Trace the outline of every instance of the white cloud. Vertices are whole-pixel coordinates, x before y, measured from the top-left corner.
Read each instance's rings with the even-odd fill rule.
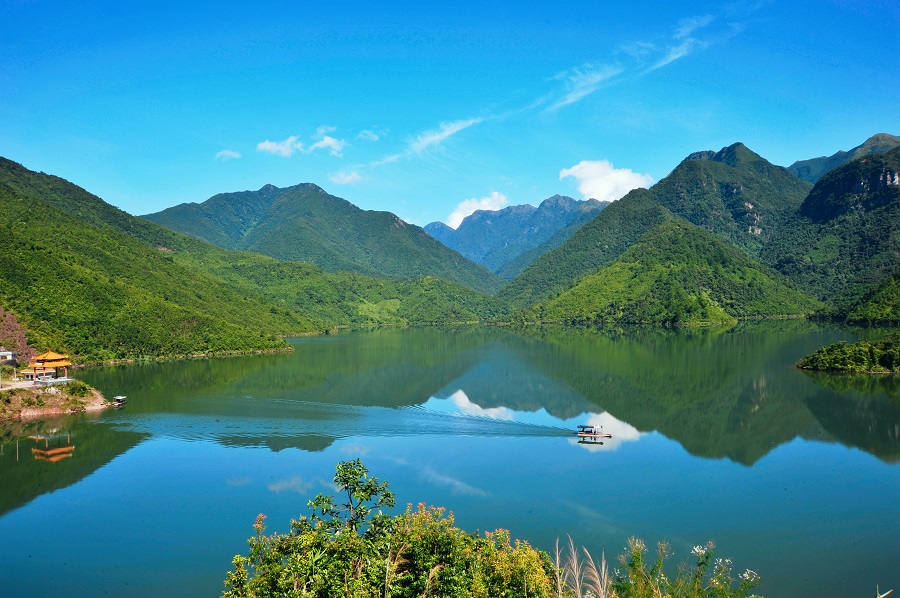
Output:
[[[465,414],[496,419],[512,421],[514,418],[514,412],[506,407],[484,408],[472,402],[463,390],[459,389],[447,398],[461,412]]]
[[[488,496],[487,492],[448,475],[437,472],[427,465],[422,471],[423,477],[430,483],[441,486],[449,487],[452,494],[457,495],[479,496],[481,497]]]
[[[241,154],[236,151],[228,149],[224,149],[216,154],[216,159],[223,161],[228,161],[228,160],[241,158]]]
[[[348,172],[342,171],[328,177],[331,182],[340,185],[345,185],[354,184],[362,180],[362,176],[358,172],[354,171]]]
[[[358,133],[357,138],[363,140],[375,142],[380,139],[380,135],[374,131],[368,130],[363,130]]]
[[[317,129],[315,136],[320,138],[326,136],[327,134],[335,132],[338,128],[334,126],[324,125],[320,125]]]
[[[569,168],[561,170],[559,176],[560,180],[570,176],[578,180],[578,189],[584,198],[592,198],[604,201],[614,201],[621,198],[631,190],[640,187],[647,187],[655,181],[649,175],[636,173],[628,169],[617,169],[607,160],[589,161],[584,160]]]
[[[489,196],[478,199],[475,198],[467,199],[458,204],[451,214],[447,217],[446,224],[455,229],[460,225],[464,218],[478,210],[497,210],[505,207],[508,203],[508,199],[504,194],[494,191]]]
[[[594,66],[589,64],[583,67],[572,69],[557,76],[558,79],[566,80],[566,91],[563,96],[550,106],[547,110],[552,111],[579,101],[598,90],[603,82],[623,72],[622,68],[606,65]]]
[[[306,150],[303,152],[309,154],[320,149],[328,149],[331,155],[337,157],[342,157],[342,150],[348,144],[343,140],[339,140],[326,134],[324,137],[312,145]]]
[[[708,44],[693,38],[686,38],[681,44],[670,48],[665,56],[650,67],[647,71],[651,71],[656,70],[686,56],[696,50],[701,50],[707,47]]]
[[[294,152],[303,150],[303,144],[298,141],[298,137],[293,135],[282,141],[275,142],[267,140],[257,145],[257,151],[269,153],[286,157],[290,157]]]
[[[676,39],[684,39],[698,29],[706,26],[714,20],[714,16],[710,15],[704,15],[702,16],[686,18],[679,21],[676,31],[673,37]]]
[[[315,484],[314,482],[305,480],[299,476],[293,476],[293,477],[268,484],[268,489],[273,492],[278,493],[288,491],[295,492],[299,494],[308,494]]]
[[[428,131],[419,135],[410,144],[410,151],[417,154],[432,146],[440,143],[455,134],[484,120],[481,118],[473,118],[441,123],[437,130]]]

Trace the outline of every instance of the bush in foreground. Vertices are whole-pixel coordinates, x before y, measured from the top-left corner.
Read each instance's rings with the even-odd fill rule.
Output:
[[[730,560],[713,560],[712,544],[694,549],[697,566],[682,566],[673,580],[663,570],[664,561],[670,554],[667,545],[660,543],[656,561],[651,566],[645,562],[646,548],[641,540],[629,539],[627,551],[619,559],[623,569],[611,578],[604,558],[598,565],[584,548],[579,554],[570,538],[566,555],[557,546],[554,559],[523,541],[511,540],[509,532],[501,529],[481,535],[468,533],[454,526],[454,518],[443,509],[420,504],[396,516],[388,516],[376,509],[394,507],[395,501],[387,483],[370,476],[359,459],[337,465],[334,481],[347,502],[337,504],[331,496],[319,495],[308,504],[312,514],[291,521],[290,533],[266,535],[265,515],[257,516],[248,556],[236,555],[233,560],[234,570],[227,573],[225,598],[285,596],[414,597],[428,596],[537,598],[544,597],[605,598],[654,596],[744,598],[759,582],[759,577],[750,570],[733,580]]]

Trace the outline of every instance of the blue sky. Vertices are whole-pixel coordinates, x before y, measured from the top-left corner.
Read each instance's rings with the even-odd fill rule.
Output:
[[[738,140],[774,163],[781,165],[854,147],[876,132],[900,134],[900,6],[889,0],[765,2],[454,2],[435,7],[423,2],[318,2],[192,3],[0,1],[0,154],[32,169],[62,176],[130,213],[145,214],[184,202],[201,202],[216,193],[311,182],[366,209],[388,210],[415,224],[460,217],[470,209],[538,202],[554,194],[604,198],[661,179],[691,151],[721,148]]]

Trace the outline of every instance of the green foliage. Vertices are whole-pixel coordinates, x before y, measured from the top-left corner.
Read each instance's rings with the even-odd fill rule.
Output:
[[[848,151],[839,151],[830,156],[797,161],[787,168],[798,177],[808,182],[815,183],[826,173],[851,161],[873,153],[885,153],[900,145],[900,137],[884,134],[876,134],[868,139],[862,144]]]
[[[885,154],[873,154],[849,163],[828,173],[819,180],[798,211],[773,236],[761,254],[761,260],[797,283],[801,288],[835,307],[837,315],[847,315],[869,293],[900,270],[900,186],[890,183],[900,174],[900,147]]]
[[[409,280],[425,276],[437,276],[488,293],[499,289],[499,279],[487,269],[450,250],[417,226],[406,223],[391,213],[362,210],[345,200],[330,195],[316,185],[307,183],[280,189],[269,184],[257,191],[219,194],[200,204],[182,204],[144,218],[228,249],[249,251],[287,261],[312,263],[329,272],[349,271],[365,275]]]
[[[368,470],[359,459],[352,461],[338,463],[333,481],[340,491],[346,493],[346,502],[341,505],[336,505],[332,497],[320,494],[313,500],[309,501],[308,506],[314,513],[309,517],[314,526],[319,526],[334,534],[348,530],[355,533],[366,522],[372,509],[382,507],[393,508],[395,504],[394,494],[388,489],[388,484],[368,475]],[[378,535],[387,521],[380,512],[370,521],[372,535]]]
[[[846,318],[847,323],[870,325],[897,325],[900,321],[900,275],[896,274],[864,295],[855,305],[851,306],[850,311]]]
[[[744,598],[759,584],[759,575],[749,570],[735,580],[731,577],[731,561],[716,560],[712,568],[712,544],[693,549],[698,558],[696,568],[681,568],[675,580],[669,580],[662,568],[669,549],[661,544],[658,561],[648,570],[644,560],[645,547],[638,539],[629,540],[629,551],[620,558],[624,570],[610,580],[604,560],[598,568],[586,550],[586,564],[571,544],[569,560],[564,563],[557,549],[555,564],[546,553],[535,550],[526,542],[511,540],[509,532],[501,529],[481,535],[469,534],[454,526],[454,519],[441,508],[408,505],[405,512],[394,517],[373,516],[364,534],[359,532],[371,511],[364,508],[367,504],[393,506],[393,497],[386,484],[368,476],[368,470],[357,460],[338,464],[334,480],[340,492],[347,493],[347,503],[338,509],[331,498],[321,495],[309,503],[314,514],[291,522],[291,531],[285,534],[266,535],[265,515],[257,516],[248,556],[236,555],[225,580],[225,597],[311,596],[398,597],[441,596],[488,598],[505,597],[649,598],[654,596]]]
[[[699,152],[691,155],[651,189],[655,200],[675,214],[704,229],[740,249],[749,256],[756,258],[764,244],[799,207],[811,188],[810,184],[800,180],[783,167],[773,165],[741,144],[736,143],[717,152]]]
[[[792,289],[779,277],[712,235],[682,220],[669,220],[655,228],[613,262],[583,277],[573,286],[556,297],[524,312],[520,317],[526,320],[566,323],[632,323],[676,325],[710,325],[735,323],[737,318],[794,315],[813,312],[820,306],[817,302]]]
[[[393,497],[386,484],[368,476],[365,467],[358,460],[337,465],[335,480],[340,492],[347,492],[348,502],[341,508],[335,507],[332,499],[320,495],[309,503],[315,514],[292,521],[290,533],[265,535],[265,515],[258,515],[248,557],[234,556],[234,570],[228,573],[225,581],[227,597],[260,596],[419,596],[423,595],[493,597],[550,596],[549,559],[523,542],[511,543],[508,532],[501,530],[478,537],[454,527],[452,515],[445,517],[444,510],[420,504],[415,511],[410,504],[403,514],[394,517],[376,516],[369,518],[365,533],[359,534],[370,511],[363,509],[367,504],[393,506]]]
[[[87,396],[91,390],[91,387],[85,383],[79,380],[72,380],[61,387],[65,392],[74,397],[83,398]]]
[[[691,552],[696,558],[696,565],[689,567],[681,566],[674,580],[667,575],[664,566],[666,559],[671,555],[669,546],[665,543],[658,544],[657,554],[652,564],[646,561],[647,547],[640,539],[630,538],[626,551],[619,559],[623,569],[614,580],[611,594],[622,598],[635,597],[710,598],[747,598],[752,596],[751,591],[761,583],[757,573],[748,569],[735,579],[732,573],[732,562],[728,559],[713,559],[714,544],[710,542],[705,546],[695,546]]]
[[[507,207],[500,210],[479,210],[465,218],[456,230],[438,221],[425,226],[425,230],[445,245],[498,274],[524,253],[531,254],[517,268],[514,273],[502,276],[507,280],[512,278],[544,252],[559,245],[585,223],[592,218],[609,203],[595,200],[578,201],[566,196],[557,195],[544,200],[537,208],[527,204]],[[544,247],[543,251],[531,252],[537,247],[548,241],[552,236],[557,238],[555,245]]]
[[[543,255],[499,292],[498,296],[518,308],[534,305],[565,290],[577,279],[587,273],[613,261],[647,232],[660,223],[672,217],[668,211],[653,199],[652,194],[644,189],[636,189],[609,206],[557,248]]]
[[[800,360],[796,366],[802,369],[836,372],[861,373],[900,373],[900,335],[894,334],[881,340],[872,342],[865,340],[860,340],[854,343],[839,342],[822,348]]]

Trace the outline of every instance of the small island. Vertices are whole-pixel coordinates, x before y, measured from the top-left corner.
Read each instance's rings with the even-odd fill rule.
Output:
[[[831,372],[881,374],[900,373],[900,334],[893,334],[877,341],[860,340],[854,343],[840,342],[822,348],[800,360],[796,366],[801,369]]]

